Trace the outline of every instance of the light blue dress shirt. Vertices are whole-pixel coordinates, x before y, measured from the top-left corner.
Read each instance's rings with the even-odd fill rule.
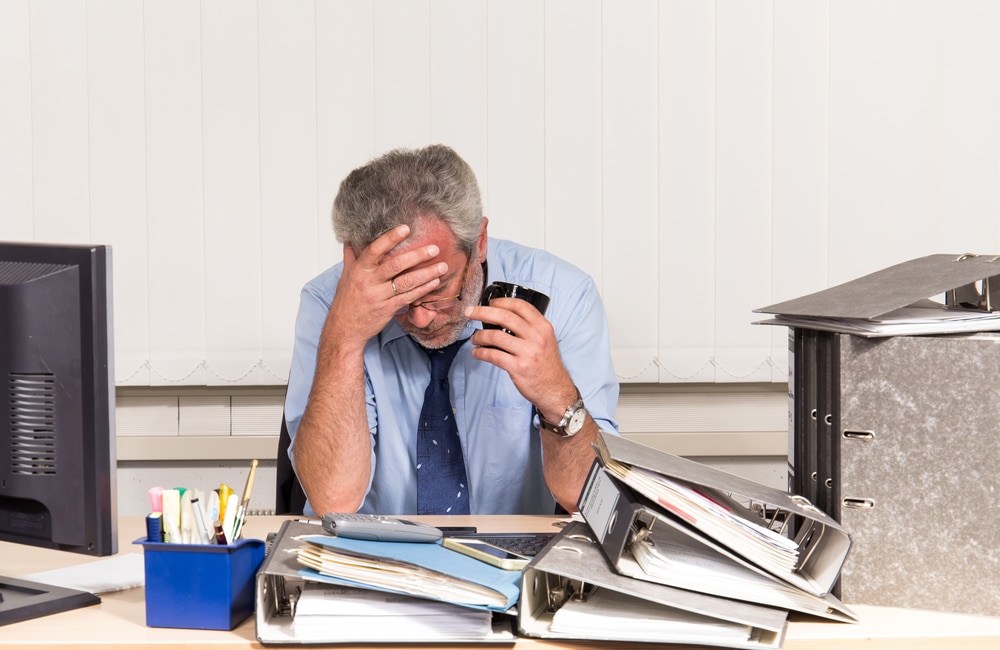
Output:
[[[553,514],[556,503],[544,482],[539,432],[532,405],[518,392],[506,371],[471,357],[472,343],[467,343],[459,351],[448,376],[470,484],[472,514]],[[563,362],[583,396],[588,411],[603,431],[618,433],[614,415],[620,389],[611,358],[607,318],[594,281],[580,269],[546,252],[503,240],[489,238],[487,283],[499,280],[520,284],[547,294],[551,299],[546,315],[554,328]],[[367,411],[372,444],[372,471],[368,492],[360,512],[394,515],[416,513],[416,426],[430,374],[428,357],[394,320],[366,344],[364,353]],[[307,401],[315,370],[318,341],[343,268],[342,262],[323,272],[304,287],[296,322],[294,347],[285,406],[285,418],[293,441]],[[468,323],[460,338],[467,338],[482,326],[478,320]],[[316,514],[307,502],[305,514]],[[288,450],[294,466],[294,449]]]

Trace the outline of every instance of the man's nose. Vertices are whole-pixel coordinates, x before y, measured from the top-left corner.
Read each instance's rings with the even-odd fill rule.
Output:
[[[423,328],[428,326],[433,320],[435,316],[435,312],[425,308],[417,306],[413,306],[407,311],[407,316],[411,324],[418,328]]]

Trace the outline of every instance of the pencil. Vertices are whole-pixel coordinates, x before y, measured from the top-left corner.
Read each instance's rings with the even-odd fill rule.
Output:
[[[232,541],[239,539],[246,516],[246,512],[250,499],[253,487],[258,460],[253,458],[241,502],[238,508],[233,529]]]

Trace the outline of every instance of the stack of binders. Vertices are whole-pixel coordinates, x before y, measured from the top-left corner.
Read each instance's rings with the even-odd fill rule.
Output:
[[[996,504],[1000,483],[996,470],[1000,449],[1000,330],[1000,255],[934,254],[910,260],[823,290],[756,310],[773,316],[764,323],[789,327],[789,486],[852,532],[853,547],[838,584],[837,596],[851,603],[1000,616],[1000,510]]]
[[[855,622],[857,617],[832,594],[852,543],[849,534],[834,520],[803,498],[603,432],[597,444],[598,456],[578,502],[585,523],[575,522],[528,565],[522,581],[519,626],[522,635],[548,638],[691,644],[739,648],[781,648],[790,611],[839,622]]]
[[[282,525],[256,577],[255,618],[257,639],[263,644],[322,645],[356,643],[497,643],[514,643],[513,612],[519,597],[520,572],[502,570],[444,547],[439,543],[416,543],[358,540],[328,535],[317,524],[287,519]]]

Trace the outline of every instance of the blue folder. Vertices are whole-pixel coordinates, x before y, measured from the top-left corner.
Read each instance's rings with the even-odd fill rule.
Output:
[[[402,589],[396,589],[319,572],[311,568],[302,568],[299,573],[303,577],[312,581],[371,589],[387,592],[420,596],[473,608],[501,612],[506,612],[518,602],[522,572],[501,569],[451,550],[438,543],[415,543],[360,540],[324,535],[309,535],[300,539],[333,550],[342,550],[376,559],[385,559],[401,562],[433,571],[453,579],[462,580],[492,589],[506,599],[506,605],[501,607],[480,603],[461,602],[444,598],[435,598]]]

